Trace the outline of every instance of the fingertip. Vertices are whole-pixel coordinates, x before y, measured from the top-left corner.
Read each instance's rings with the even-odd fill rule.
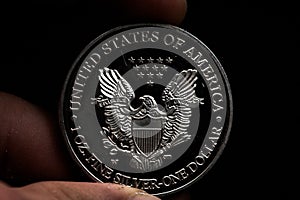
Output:
[[[187,4],[186,0],[147,0],[143,1],[137,0],[127,0],[122,3],[122,4],[128,11],[129,15],[133,15],[132,16],[133,19],[135,16],[136,21],[140,22],[145,20],[149,22],[169,23],[172,24],[177,25],[181,23],[185,16],[187,8]]]
[[[111,183],[102,183],[102,186],[105,187],[109,188],[109,192],[106,194],[113,193],[120,193],[118,194],[120,198],[120,199],[133,200],[159,200],[159,198],[148,193],[142,190],[128,186],[124,185],[117,184]],[[110,197],[110,195],[106,196],[109,197]],[[119,199],[118,197],[117,199]]]
[[[98,183],[76,182],[42,182],[33,184],[17,189],[20,194],[24,197],[29,199],[34,196],[38,197],[41,199],[51,199],[54,197],[55,199],[76,200],[101,200],[105,199],[116,200],[159,200],[159,198],[153,196],[143,191],[127,186],[109,183]]]
[[[0,178],[13,183],[26,182],[45,180],[51,179],[58,180],[65,180],[71,177],[71,171],[68,162],[67,152],[62,147],[62,137],[60,137],[57,123],[45,111],[34,105],[20,98],[10,94],[0,92],[0,112],[3,113],[0,117],[0,172]]]

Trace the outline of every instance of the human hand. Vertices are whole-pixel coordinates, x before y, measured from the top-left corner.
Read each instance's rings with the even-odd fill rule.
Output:
[[[10,94],[0,92],[0,179],[14,185],[20,185],[23,187],[12,187],[0,182],[0,193],[1,199],[73,199],[121,199],[127,199],[136,197],[140,199],[148,199],[155,198],[139,190],[132,188],[118,185],[81,182],[84,178],[78,174],[77,168],[72,163],[61,139],[58,126],[58,120],[42,109],[28,102]],[[149,0],[145,1],[133,0],[126,0],[121,3],[125,10],[129,19],[140,18],[147,19],[150,21],[158,21],[166,23],[177,24],[183,19],[186,9],[186,2],[183,0]],[[175,197],[182,199],[186,199],[187,195]]]

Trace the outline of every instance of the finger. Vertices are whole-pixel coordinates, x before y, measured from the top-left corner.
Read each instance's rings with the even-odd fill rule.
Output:
[[[167,198],[163,198],[163,200],[190,200],[192,199],[191,196],[188,191],[181,191],[183,192],[176,193],[166,197]]]
[[[68,179],[72,176],[70,172],[72,168],[70,164],[68,153],[64,148],[62,136],[61,138],[56,124],[52,118],[39,108],[15,96],[0,92],[0,175],[0,179],[8,180],[9,179],[19,181],[33,181],[54,179],[55,180]]]
[[[137,0],[127,0],[122,3],[124,7],[132,18],[135,18],[140,20],[138,21],[146,20],[150,21],[149,20],[157,22],[169,23],[174,24],[178,24],[183,20],[186,13],[187,5],[186,0],[147,0],[143,1]]]
[[[140,190],[124,186],[113,184],[90,183],[74,182],[41,182],[33,184],[20,188],[9,188],[6,186],[7,191],[6,196],[10,197],[11,200],[23,199],[28,200],[39,200],[41,199],[46,200],[50,199],[65,200],[104,200],[108,199],[113,200],[158,200],[158,198],[150,195]],[[0,187],[0,193],[1,191],[1,185]]]

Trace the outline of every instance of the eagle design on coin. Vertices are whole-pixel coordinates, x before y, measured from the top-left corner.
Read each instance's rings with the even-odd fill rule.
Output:
[[[165,110],[160,110],[154,98],[150,95],[144,95],[140,97],[141,105],[137,108],[132,108],[131,101],[135,98],[135,94],[129,83],[121,76],[117,70],[105,68],[99,70],[99,82],[101,94],[98,98],[91,98],[98,103],[99,107],[104,108],[105,120],[107,127],[102,127],[107,138],[121,150],[130,152],[134,155],[141,155],[145,160],[149,160],[156,151],[167,146],[171,146],[178,137],[188,139],[190,135],[187,132],[192,114],[191,108],[200,102],[201,99],[196,96],[195,92],[197,76],[197,70],[189,69],[176,74],[164,90],[161,98],[164,103]],[[145,170],[150,167],[146,163],[142,163]]]

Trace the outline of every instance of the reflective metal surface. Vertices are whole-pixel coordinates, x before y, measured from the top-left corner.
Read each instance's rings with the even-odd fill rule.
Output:
[[[63,92],[60,111],[61,125],[68,147],[75,160],[92,179],[97,181],[119,183],[142,189],[154,195],[164,195],[183,189],[204,175],[217,159],[221,153],[227,141],[232,121],[232,100],[228,81],[221,65],[212,52],[199,40],[189,33],[179,28],[171,26],[151,24],[139,24],[116,28],[100,36],[87,46],[75,62],[67,78]]]

